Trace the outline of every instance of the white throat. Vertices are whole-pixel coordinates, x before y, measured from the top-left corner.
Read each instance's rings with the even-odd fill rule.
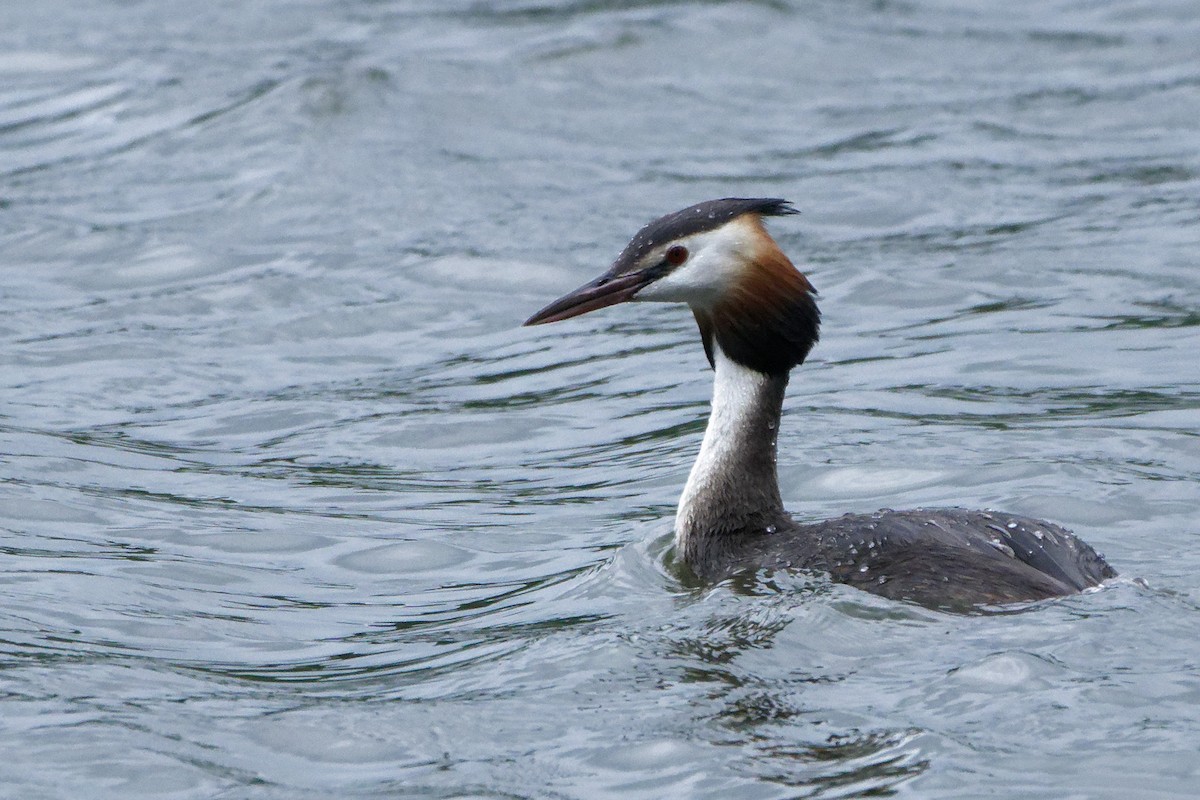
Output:
[[[710,416],[701,448],[679,502],[675,527],[677,545],[684,546],[689,537],[706,534],[731,519],[740,519],[781,512],[775,467],[778,427],[786,376],[769,376],[733,361],[714,343],[714,387]]]

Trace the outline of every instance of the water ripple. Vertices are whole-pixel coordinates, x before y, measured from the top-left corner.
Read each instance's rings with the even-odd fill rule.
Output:
[[[1193,788],[1177,768],[1195,740],[1195,534],[1197,282],[1196,7],[1187,2],[927,6],[868,2],[387,2],[339,6],[307,1],[237,6],[9,4],[0,27],[0,238],[7,266],[0,319],[0,692],[6,700],[0,783],[25,796],[330,797],[822,797],[900,793],[961,798],[981,773],[1009,796],[1175,797]],[[1061,520],[1104,549],[1126,578],[1098,592],[1016,613],[959,618],[862,596],[815,576],[760,574],[712,587],[689,580],[670,549],[674,504],[703,431],[712,379],[688,311],[638,303],[536,330],[518,327],[533,310],[602,271],[647,218],[710,196],[788,196],[804,213],[770,227],[822,293],[823,341],[793,379],[780,436],[779,476],[790,508],[806,519],[904,504],[997,506]]]

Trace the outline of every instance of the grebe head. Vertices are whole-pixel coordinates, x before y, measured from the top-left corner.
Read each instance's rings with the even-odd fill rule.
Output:
[[[761,218],[797,213],[786,200],[772,199],[728,198],[703,202],[651,222],[636,234],[606,273],[543,308],[524,323],[533,325],[563,320],[625,301],[676,302],[688,304],[695,315],[710,363],[715,361],[714,347],[742,365],[766,374],[784,374],[803,361],[818,338],[819,316],[812,287],[767,232]]]

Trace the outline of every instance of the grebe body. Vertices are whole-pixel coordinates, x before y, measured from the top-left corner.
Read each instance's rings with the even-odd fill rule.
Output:
[[[714,376],[713,405],[700,451],[681,497],[674,526],[677,556],[700,578],[712,582],[746,570],[766,568],[825,572],[837,581],[883,596],[933,607],[956,607],[1029,601],[1070,594],[1099,584],[1117,573],[1089,546],[1059,525],[1006,513],[948,508],[852,514],[816,523],[798,523],[783,509],[776,472],[776,445],[783,400],[791,369],[802,363],[819,336],[819,315],[812,286],[767,233],[761,218],[796,213],[785,200],[729,198],[699,204],[651,222],[637,234],[606,273],[534,314],[525,325],[555,322],[625,301],[678,302],[691,306]]]

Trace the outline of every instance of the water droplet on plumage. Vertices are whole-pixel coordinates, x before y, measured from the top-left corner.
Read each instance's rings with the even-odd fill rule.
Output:
[[[996,549],[1015,559],[1016,555],[1012,548],[1005,544],[998,538],[989,539],[989,544]]]

